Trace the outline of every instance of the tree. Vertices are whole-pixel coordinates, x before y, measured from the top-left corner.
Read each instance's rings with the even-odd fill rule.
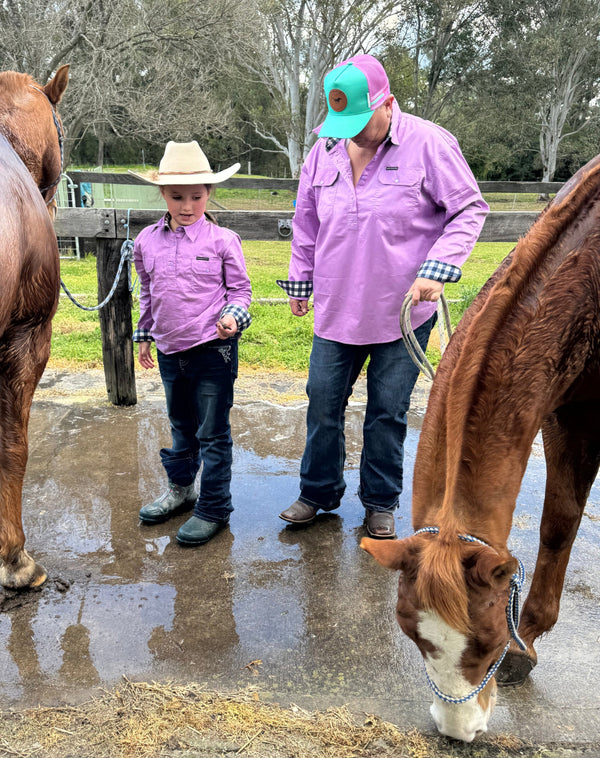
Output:
[[[539,156],[542,169],[542,181],[551,181],[554,177],[561,143],[589,126],[597,117],[595,102],[600,75],[599,37],[600,33],[600,5],[594,0],[538,0],[531,2],[512,0],[500,0],[498,13],[499,31],[492,53],[491,71],[506,91],[511,89],[523,108],[523,117],[537,130]]]
[[[253,0],[168,0],[95,0],[79,5],[60,0],[7,0],[0,8],[0,19],[5,30],[14,30],[14,36],[6,33],[0,53],[2,66],[32,73],[43,83],[58,64],[71,63],[71,83],[60,109],[67,132],[66,161],[73,143],[92,129],[101,143],[105,137],[138,137],[163,143],[169,139],[189,139],[194,136],[232,133],[237,129],[231,117],[231,102],[216,92],[219,76],[230,64],[233,48],[237,51],[247,46],[247,22],[254,12]]]
[[[288,158],[292,175],[298,177],[304,159],[315,140],[313,129],[325,118],[326,108],[322,92],[324,76],[335,64],[359,52],[371,52],[382,38],[386,25],[398,13],[399,0],[357,0],[353,3],[347,3],[342,0],[264,0],[259,7],[262,21],[259,33],[263,51],[257,59],[241,61],[249,71],[269,92],[275,107],[284,118],[279,131],[266,124],[259,113],[250,114],[256,132],[273,143],[275,149],[284,153]]]
[[[414,0],[406,20],[411,26],[413,39],[410,49],[413,56],[414,74],[414,83],[412,103],[413,112],[431,121],[439,121],[444,111],[470,77],[479,72],[484,61],[492,30],[488,17],[486,0]],[[427,86],[422,86],[423,76]]]

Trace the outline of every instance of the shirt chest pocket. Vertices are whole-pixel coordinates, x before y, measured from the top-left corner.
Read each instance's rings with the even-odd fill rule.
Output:
[[[312,183],[315,197],[315,202],[319,221],[331,215],[335,206],[335,201],[339,183],[338,181],[339,171],[331,166],[326,169],[321,169],[316,173]]]
[[[421,199],[421,188],[422,172],[418,169],[410,169],[399,166],[386,167],[380,169],[377,179],[377,190],[378,200],[375,210],[377,215],[383,218],[392,218],[403,219],[410,218],[416,211]]]
[[[147,274],[151,274],[154,270],[155,266],[156,257],[154,254],[144,253],[142,260],[144,269]]]
[[[193,258],[191,263],[192,273],[195,275],[205,277],[220,277],[222,274],[222,260],[219,258],[210,256],[198,255]]]

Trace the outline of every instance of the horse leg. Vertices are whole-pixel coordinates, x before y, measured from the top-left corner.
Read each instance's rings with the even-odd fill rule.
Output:
[[[498,684],[509,685],[522,683],[537,663],[537,656],[533,644],[538,637],[552,628],[557,621],[565,574],[571,550],[589,494],[600,464],[600,441],[583,435],[570,424],[565,411],[559,414],[555,413],[546,419],[542,428],[547,472],[545,498],[540,527],[540,542],[535,570],[527,600],[523,608],[519,629],[520,636],[528,646],[524,652],[513,642],[497,676]]]
[[[4,335],[0,356],[1,371],[0,376],[0,586],[17,589],[40,586],[48,578],[45,569],[34,561],[24,548],[25,538],[22,525],[22,488],[28,454],[28,442],[27,431],[33,395],[48,359],[50,346],[50,322],[27,329],[22,329],[8,337]]]

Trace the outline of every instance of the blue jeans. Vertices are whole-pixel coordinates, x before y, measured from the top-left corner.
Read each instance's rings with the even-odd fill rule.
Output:
[[[368,356],[370,360],[367,370],[367,403],[363,428],[363,446],[360,464],[360,482],[358,494],[363,505],[367,510],[390,511],[397,508],[403,480],[403,448],[407,430],[407,414],[411,395],[419,372],[409,355],[402,339],[393,342],[365,345],[350,345],[324,339],[314,335],[307,387],[309,402],[307,414],[307,439],[300,470],[300,501],[327,510],[337,507],[344,493],[346,485],[343,474],[346,455],[344,430],[345,410],[355,382]],[[415,330],[415,336],[424,350],[437,316],[435,315]]]
[[[157,350],[160,373],[165,393],[172,438],[172,448],[161,448],[160,455],[169,480],[181,486],[187,486],[193,483],[201,466],[200,492],[194,510],[194,515],[211,522],[227,521],[233,509],[230,490],[233,443],[230,430],[229,413],[233,403],[233,390],[238,368],[238,342],[235,337],[228,340],[215,340],[182,352],[167,355]]]

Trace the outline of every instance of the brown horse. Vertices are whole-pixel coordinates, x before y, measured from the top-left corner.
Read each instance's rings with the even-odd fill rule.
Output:
[[[510,646],[497,676],[502,683],[522,682],[537,662],[534,641],[556,623],[567,563],[591,487],[600,466],[600,155],[580,170],[561,190],[486,285],[463,318],[444,355],[433,384],[415,461],[413,492],[413,528],[419,533],[397,542],[364,539],[361,545],[384,565],[401,572],[396,616],[404,632],[417,644],[424,658],[427,675],[435,695],[431,711],[440,732],[468,742],[485,729],[495,700],[495,671],[510,641]],[[520,582],[518,562],[506,548],[516,501],[536,433],[542,427],[547,477],[536,568],[517,632],[514,621],[514,599]]]
[[[49,83],[42,87],[28,75],[11,72],[0,72],[0,439],[0,585],[17,588],[39,585],[45,581],[47,572],[27,554],[21,516],[21,493],[28,452],[27,430],[33,394],[45,367],[50,352],[51,320],[57,308],[59,289],[59,259],[57,241],[47,207],[52,203],[57,182],[60,178],[62,157],[62,128],[55,109],[68,83],[68,66],[62,66]]]

